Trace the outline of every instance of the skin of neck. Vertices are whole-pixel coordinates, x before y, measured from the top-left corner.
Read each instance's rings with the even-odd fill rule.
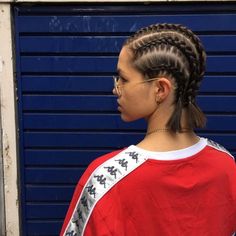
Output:
[[[193,131],[183,132],[177,132],[175,133],[171,131],[167,130],[167,131],[154,132],[150,134],[145,136],[143,140],[136,146],[138,146],[144,149],[152,151],[171,151],[186,148],[195,144],[199,141],[199,137]],[[172,90],[162,101],[156,108],[154,112],[148,117],[146,117],[147,127],[147,132],[150,132],[154,130],[167,128],[166,125],[174,110],[174,94]],[[188,128],[187,123],[187,117],[186,112],[183,108],[181,120],[181,127]]]

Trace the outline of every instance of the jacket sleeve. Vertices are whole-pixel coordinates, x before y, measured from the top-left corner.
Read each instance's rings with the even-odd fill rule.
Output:
[[[122,150],[117,150],[117,151],[110,153],[107,154],[94,160],[88,167],[82,176],[78,183],[76,187],[71,201],[65,218],[60,234],[60,236],[64,236],[68,225],[71,219],[77,204],[79,200],[82,193],[83,189],[87,182],[90,177],[96,168],[102,164],[103,162],[120,152]]]
[[[74,210],[76,206],[77,202],[80,197],[80,195],[83,189],[83,185],[82,187],[79,181],[76,187],[71,201],[67,212],[64,221],[60,234],[60,236],[63,236],[65,233],[66,228],[72,216]]]

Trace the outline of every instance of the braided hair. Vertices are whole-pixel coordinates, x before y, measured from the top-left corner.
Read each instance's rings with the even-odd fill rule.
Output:
[[[181,122],[182,112],[184,108],[187,112],[188,128],[192,129],[197,128],[201,128],[205,126],[206,120],[205,116],[196,103],[196,96],[205,71],[206,55],[203,47],[198,37],[189,29],[179,24],[154,24],[139,30],[132,36],[127,39],[124,45],[130,49],[133,55],[133,64],[136,69],[144,75],[144,78],[152,78],[160,76],[167,76],[174,79],[176,89],[175,92],[175,108],[172,115],[167,123],[167,127],[176,132],[182,132]]]

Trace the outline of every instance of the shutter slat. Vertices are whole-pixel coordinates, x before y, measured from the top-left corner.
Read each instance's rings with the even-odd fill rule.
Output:
[[[47,202],[51,201],[50,202],[54,203],[59,201],[60,202],[64,201],[69,202],[71,198],[74,191],[75,187],[74,185],[67,187],[69,186],[57,186],[51,185],[41,186],[43,185],[38,186],[32,185],[30,185],[26,187],[26,201],[29,202],[43,202],[43,201]],[[42,193],[43,191],[43,195]]]
[[[235,14],[229,14],[200,14],[178,15],[157,15],[124,15],[121,17],[120,15],[114,16],[109,15],[93,16],[87,15],[79,16],[54,16],[56,15],[48,16],[19,16],[19,32],[51,32],[55,33],[66,32],[87,33],[96,32],[133,32],[145,26],[156,23],[180,23],[190,28],[195,31],[235,31],[236,29],[235,21],[236,23],[236,18]]]
[[[47,167],[63,167],[82,166],[86,166],[90,164],[94,159],[112,151],[114,150],[112,149],[100,150],[71,150],[65,149],[67,150],[57,150],[53,149],[47,150],[37,149],[34,149],[30,150],[26,150],[25,152],[26,162],[26,166]],[[235,146],[231,152],[235,157],[236,152],[235,148]]]
[[[82,96],[68,95],[64,96],[56,95],[57,96],[49,95],[43,95],[39,96],[33,95],[25,95],[23,99],[23,109],[27,111],[68,111],[89,112],[87,111],[98,112],[109,112],[117,110],[117,104],[115,96],[111,96],[106,95],[102,96]],[[227,96],[223,95],[200,95],[197,100],[200,106],[204,112],[224,112],[222,113],[231,112],[236,112],[236,96],[230,95]]]
[[[59,133],[52,132],[44,133],[38,132],[28,132],[24,134],[25,146],[26,148],[30,147],[39,148],[43,148],[52,147],[50,148],[61,147],[67,148],[82,147],[86,148],[93,147],[104,147],[109,148],[120,147],[124,147],[134,143],[138,143],[143,137],[143,133],[134,133],[116,132],[118,133],[110,132],[65,132],[57,132]],[[229,149],[233,149],[235,146],[235,134],[205,134],[201,134],[206,137],[214,140],[220,143]]]
[[[116,70],[117,57],[113,56],[99,56],[95,57],[87,56],[22,56],[21,65],[21,69],[23,73],[70,73],[98,73],[114,73]],[[222,73],[226,72],[229,73],[236,73],[236,66],[235,68],[236,60],[236,56],[208,56],[207,60],[207,64],[206,71],[209,73],[215,72]]]
[[[78,129],[82,131],[85,130],[92,130],[103,131],[104,129],[119,130],[126,130],[128,131],[145,129],[145,123],[140,120],[140,122],[136,122],[128,123],[122,121],[119,114],[64,114],[26,114],[24,117],[24,128],[27,130],[33,129],[36,130],[46,129],[55,130],[74,130]],[[205,130],[210,131],[236,131],[236,116],[232,115],[223,116],[221,115],[208,115],[208,121],[207,126]]]
[[[112,151],[112,149],[108,149],[100,150],[101,149],[93,150],[88,149],[80,150],[78,149],[74,150],[70,150],[66,149],[66,150],[61,149],[57,150],[53,149],[48,150],[36,149],[28,149],[24,151],[25,159],[25,165],[28,166],[39,166],[43,167],[52,166],[62,166],[66,167],[67,166],[86,166],[90,164],[94,159],[107,153],[111,151]]]
[[[113,73],[116,69],[117,57],[111,56],[90,57],[90,56],[51,56],[22,56],[21,61],[21,69],[22,73],[57,73],[61,72],[68,73],[83,73],[87,72],[92,73]]]
[[[28,184],[76,184],[84,172],[86,168],[71,168],[38,168],[34,167],[36,168],[27,168],[25,171],[25,183]]]
[[[22,76],[22,91],[25,93],[49,92],[53,93],[55,92],[60,93],[58,92],[76,93],[85,92],[89,93],[94,92],[105,92],[103,93],[111,92],[113,88],[113,81],[111,76],[51,76]],[[222,76],[205,76],[203,80],[200,88],[200,92],[205,92],[211,93],[213,92],[218,93],[226,92],[231,92],[231,93],[236,91],[236,76]]]
[[[20,43],[22,53],[85,53],[119,53],[121,46],[128,36],[22,36]],[[204,47],[207,52],[236,52],[236,45],[235,43],[236,39],[236,35],[199,35]]]
[[[33,220],[27,221],[27,235],[32,236],[36,235],[35,234],[35,232],[37,232],[37,236],[58,236],[58,232],[60,231],[63,220],[54,220],[54,221],[46,219],[47,220]]]
[[[27,203],[29,204],[26,204],[26,217],[32,219],[40,219],[59,220],[63,219],[66,213],[68,207],[67,204],[62,203],[60,204],[51,204],[53,203],[47,204],[40,204],[34,203],[36,204],[31,203]],[[47,212],[47,214],[44,213]]]

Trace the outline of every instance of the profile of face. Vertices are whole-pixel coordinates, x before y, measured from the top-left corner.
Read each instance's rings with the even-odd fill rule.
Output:
[[[173,103],[174,97],[174,81],[167,77],[162,76],[145,79],[143,74],[136,69],[133,64],[133,56],[131,51],[125,46],[121,50],[119,57],[117,66],[118,78],[117,84],[113,90],[113,94],[117,95],[118,109],[120,111],[122,119],[127,122],[136,120],[142,118],[147,120],[157,111],[159,103],[167,104],[169,109]]]
[[[120,53],[117,66],[117,71],[119,75],[119,80],[117,81],[118,85],[118,93],[114,87],[113,92],[117,96],[118,108],[121,114],[121,118],[125,121],[132,121],[136,120],[140,118],[145,118],[149,116],[155,111],[156,107],[155,99],[153,99],[155,94],[154,87],[152,82],[143,83],[144,79],[142,74],[133,67],[132,63],[132,54],[127,47],[123,47]]]
[[[117,67],[118,76],[115,81],[113,92],[117,97],[118,108],[124,121],[133,121],[142,118],[149,119],[157,110],[160,105],[171,112],[170,116],[166,123],[166,127],[175,132],[182,130],[181,124],[182,114],[183,110],[188,116],[188,128],[200,128],[205,126],[205,118],[199,107],[197,106],[195,98],[197,94],[204,72],[206,55],[199,39],[192,31],[182,25],[172,24],[156,24],[141,29],[132,36],[127,39],[120,52]]]

